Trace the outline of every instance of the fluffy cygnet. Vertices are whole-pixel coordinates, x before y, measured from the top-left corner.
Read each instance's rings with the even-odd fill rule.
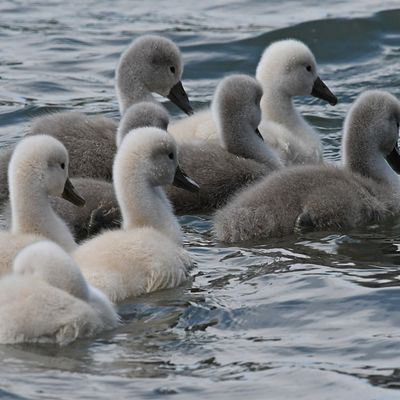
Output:
[[[117,132],[116,143],[117,147],[119,147],[125,135],[136,128],[147,127],[156,127],[166,131],[169,123],[169,115],[165,108],[157,103],[147,102],[140,102],[132,105],[127,109],[120,121]]]
[[[261,119],[260,102],[262,94],[261,86],[255,79],[245,75],[232,75],[221,81],[216,90],[212,105],[212,110],[220,140],[199,141],[188,143],[181,143],[179,150],[179,161],[185,171],[199,183],[200,189],[198,193],[192,193],[173,187],[167,188],[167,193],[177,212],[214,209],[225,204],[229,197],[240,188],[247,185],[281,167],[281,163],[277,155],[264,142],[257,128]]]
[[[118,324],[118,317],[110,301],[98,290],[88,285],[74,260],[55,243],[47,241],[41,241],[25,247],[15,258],[12,274],[0,279],[0,343],[21,343],[25,342],[67,344],[79,338],[94,335],[104,330],[115,328]]]
[[[271,44],[264,52],[257,68],[256,76],[263,89],[263,96],[261,102],[262,118],[259,129],[265,141],[271,146],[278,151],[285,165],[317,163],[322,162],[322,148],[318,134],[304,119],[297,111],[293,104],[293,97],[310,95],[327,100],[332,106],[338,101],[318,76],[315,58],[309,48],[304,44],[296,40],[283,40]],[[190,141],[194,139],[210,140],[215,138],[217,134],[210,112],[204,111],[170,125],[169,130],[178,142]]]
[[[162,187],[173,182],[194,191],[198,187],[181,172],[178,165],[176,144],[172,137],[166,132],[157,128],[141,128],[130,132],[123,140],[116,156],[113,173],[115,190],[122,215],[123,223],[122,230],[108,231],[86,242],[75,250],[73,256],[81,267],[85,276],[92,285],[102,290],[114,302],[120,302],[127,298],[163,288],[175,287],[187,279],[192,262],[188,254],[182,247],[182,235],[180,227]]]
[[[366,224],[400,212],[400,180],[396,173],[400,173],[400,158],[397,145],[399,133],[400,103],[394,96],[382,91],[366,91],[355,102],[351,108],[345,121],[343,145],[343,164],[342,168],[331,166],[306,166],[286,169],[273,174],[246,190],[236,195],[228,205],[216,213],[214,226],[218,240],[232,242],[286,235],[298,229],[337,229],[352,228]]]
[[[310,95],[324,100],[333,105],[337,104],[337,99],[319,77],[315,58],[310,49],[302,42],[290,39],[276,42],[270,45],[263,54],[256,71],[256,76],[263,88],[264,94],[261,100],[262,120],[260,131],[267,142],[279,151],[286,165],[295,164],[309,164],[322,162],[322,147],[318,133],[309,125],[296,109],[293,104],[293,97]]]
[[[54,210],[67,224],[78,242],[88,237],[98,233],[102,229],[118,227],[120,224],[120,215],[117,202],[112,183],[100,179],[82,178],[72,178],[71,181],[76,189],[86,200],[86,204],[78,209],[73,205],[57,197],[52,198],[51,202]],[[117,135],[117,146],[126,134],[130,131],[137,128],[154,126],[166,130],[169,120],[168,112],[160,105],[156,103],[146,102],[141,102],[128,108],[120,122]],[[4,207],[3,213],[10,226],[11,223],[11,209],[8,201]]]
[[[71,180],[78,192],[86,199],[86,205],[78,210],[75,207],[61,199],[55,198],[52,201],[53,208],[66,222],[75,235],[78,241],[98,233],[101,229],[118,227],[121,221],[117,202],[112,183],[97,179],[83,178],[76,178]],[[156,103],[142,102],[128,108],[120,122],[117,135],[117,146],[119,146],[124,136],[130,131],[137,128],[154,126],[166,130],[169,120],[168,112],[160,105]]]
[[[116,90],[121,116],[125,115],[127,109],[132,105],[142,101],[157,102],[152,93],[167,97],[189,115],[193,112],[186,93],[181,82],[181,78],[183,71],[183,62],[179,48],[169,39],[154,35],[145,35],[134,40],[128,48],[122,54],[116,70]],[[117,126],[113,120],[100,116],[89,116],[75,112],[62,112],[40,117],[34,120],[30,134],[47,134],[55,137],[63,143],[69,152],[71,164],[70,174],[74,177],[87,177],[111,180],[112,164],[116,149],[115,144],[115,137]]]
[[[74,249],[76,244],[72,235],[65,223],[51,208],[50,196],[60,196],[76,205],[81,206],[86,202],[78,194],[68,178],[68,169],[69,163],[68,154],[64,146],[55,138],[45,135],[38,135],[21,140],[14,151],[8,169],[11,210],[11,230],[7,232],[0,232],[0,276],[11,268],[11,264],[17,252],[21,249],[20,245],[25,245],[31,240],[36,241],[45,237],[57,243],[68,252]]]

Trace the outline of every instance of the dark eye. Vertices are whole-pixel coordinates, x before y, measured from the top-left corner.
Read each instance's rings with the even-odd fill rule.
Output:
[[[171,65],[170,70],[174,75],[175,73],[175,68],[176,67],[172,66]]]
[[[173,153],[169,153],[168,156],[172,161],[174,158],[174,154]]]
[[[65,163],[61,163],[60,165],[63,170],[65,169]]]
[[[312,71],[312,67],[309,65],[306,66],[307,71],[311,72]]]

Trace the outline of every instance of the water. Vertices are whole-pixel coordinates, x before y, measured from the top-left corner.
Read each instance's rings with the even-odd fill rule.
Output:
[[[225,247],[212,239],[210,215],[181,216],[180,221],[187,235],[187,246],[198,263],[193,280],[182,287],[138,298],[121,306],[119,310],[125,322],[121,328],[91,340],[81,341],[65,348],[42,346],[0,346],[0,399],[98,399],[121,398],[224,399],[290,399],[335,399],[339,398],[398,399],[400,386],[400,281],[399,266],[400,221],[349,232],[321,232],[295,236],[246,247]],[[0,11],[0,147],[15,142],[28,129],[32,117],[60,109],[100,113],[118,119],[118,110],[113,87],[113,72],[120,53],[132,39],[145,32],[160,33],[176,41],[182,50],[185,62],[184,83],[196,110],[208,104],[217,83],[226,74],[238,72],[253,74],[262,50],[273,40],[290,37],[299,38],[310,46],[319,62],[321,76],[338,96],[340,103],[334,108],[312,98],[297,99],[300,109],[320,131],[327,159],[338,160],[343,119],[350,103],[365,88],[385,88],[400,98],[400,6],[398,1],[334,1],[322,3],[316,0],[288,1],[220,1],[170,1],[166,3],[119,0],[61,1],[1,1]],[[180,117],[176,107],[166,104],[174,117]]]

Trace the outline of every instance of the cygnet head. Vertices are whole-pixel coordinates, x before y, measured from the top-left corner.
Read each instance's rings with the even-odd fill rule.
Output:
[[[273,42],[264,52],[258,65],[256,73],[256,77],[263,87],[265,91],[269,90],[276,94],[281,93],[289,97],[311,95],[327,101],[332,105],[337,104],[337,99],[319,77],[317,71],[317,66],[315,58],[310,49],[303,43],[297,40],[289,39]]]
[[[178,186],[183,187],[189,190],[195,191],[199,188],[195,183],[183,174],[178,165],[177,150],[177,146],[175,140],[167,132],[155,127],[147,127],[133,130],[127,134],[122,142],[115,159],[113,175],[116,181],[122,178],[127,179],[134,176],[136,180],[140,176],[141,181],[146,181],[152,186],[164,186],[173,183]],[[130,186],[128,182],[119,182],[119,186]]]
[[[161,36],[151,35],[145,35],[133,41],[131,45],[125,50],[120,59],[116,74],[116,88],[120,104],[120,110],[122,115],[129,106],[135,102],[146,100],[152,100],[150,93],[157,93],[168,98],[189,115],[193,112],[186,93],[181,82],[181,78],[183,71],[183,64],[181,54],[177,46],[170,40]]]
[[[400,113],[400,102],[396,97],[387,92],[379,90],[369,90],[361,94],[353,104],[347,115],[344,128],[343,149],[343,159],[346,166],[364,175],[376,175],[381,174],[380,178],[384,178],[384,169],[387,169],[387,164],[381,160],[385,159],[392,169],[399,174],[400,172],[400,156],[397,142],[399,137]]]
[[[245,136],[243,140],[249,140],[248,135],[250,131],[262,141],[262,137],[258,129],[261,119],[260,101],[262,96],[262,89],[260,84],[253,78],[249,76],[237,74],[226,77],[219,84],[215,92],[212,104],[212,112],[221,136],[221,140],[226,144],[231,138],[226,136],[231,136],[234,132]],[[234,138],[240,141],[240,137]],[[240,126],[239,130],[234,128]]]
[[[53,242],[49,241],[41,241],[30,245],[21,250],[16,257],[13,264],[13,272],[20,275],[28,275],[44,281],[51,285],[67,292],[74,296],[88,302],[89,296],[89,290],[85,280],[79,268],[73,259],[59,246]]]
[[[134,129],[145,127],[156,127],[166,131],[169,123],[169,115],[165,108],[158,103],[146,102],[140,102],[132,105],[126,110],[119,124],[116,139],[118,148],[122,140],[127,133]]]
[[[25,138],[20,141],[16,147],[11,158],[8,171],[9,176],[10,194],[13,195],[17,186],[23,189],[24,184],[27,188],[52,196],[60,196],[76,205],[81,206],[85,205],[85,200],[76,192],[68,177],[69,158],[68,153],[63,144],[53,137],[46,135],[33,135]]]

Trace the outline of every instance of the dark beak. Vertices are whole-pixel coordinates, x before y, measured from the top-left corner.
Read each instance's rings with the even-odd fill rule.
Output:
[[[82,207],[84,206],[86,202],[77,192],[68,177],[65,183],[64,190],[61,196],[63,198],[68,201],[77,206]]]
[[[176,170],[176,171],[173,183],[174,186],[187,190],[191,192],[198,192],[200,188],[198,184],[190,178],[181,170],[179,166],[178,166]]]
[[[390,154],[386,157],[386,159],[388,163],[394,171],[398,174],[400,174],[400,154],[398,145],[397,142],[394,148]]]
[[[187,115],[191,115],[193,114],[193,110],[190,104],[187,94],[182,85],[181,81],[177,81],[179,82],[173,86],[170,91],[167,97],[170,100],[176,105],[184,111]]]
[[[258,136],[259,136],[262,141],[264,141],[263,137],[258,128],[255,130],[255,132],[257,135]]]
[[[313,96],[319,98],[328,102],[329,104],[333,106],[337,104],[337,98],[329,89],[322,80],[321,80],[318,76],[314,83],[311,94]]]

